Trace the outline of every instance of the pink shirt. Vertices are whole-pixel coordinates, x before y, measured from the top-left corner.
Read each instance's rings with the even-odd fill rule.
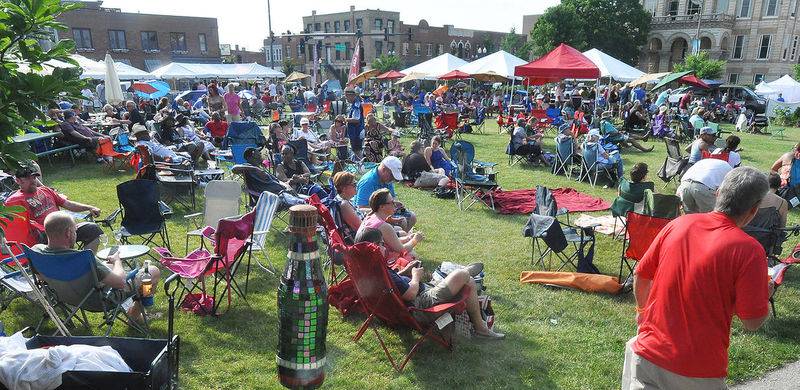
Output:
[[[233,116],[240,115],[240,109],[239,105],[241,100],[239,96],[235,93],[227,92],[223,96],[228,108],[227,113]]]

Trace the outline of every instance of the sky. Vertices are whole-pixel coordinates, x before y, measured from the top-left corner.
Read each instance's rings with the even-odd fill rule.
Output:
[[[451,24],[457,27],[493,31],[508,31],[514,26],[519,32],[522,27],[522,15],[543,13],[547,7],[558,4],[558,0],[403,0],[270,0],[272,19],[272,30],[277,34],[288,31],[297,32],[303,29],[301,17],[309,15],[313,9],[319,14],[348,11],[351,4],[358,9],[380,9],[400,12],[400,20],[414,25],[424,18],[432,26]],[[103,7],[119,8],[126,12],[212,17],[218,18],[220,42],[247,48],[254,51],[260,50],[268,33],[267,20],[267,0],[118,0],[104,0]]]

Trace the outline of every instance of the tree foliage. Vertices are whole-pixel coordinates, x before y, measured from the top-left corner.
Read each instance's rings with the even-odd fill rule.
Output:
[[[700,51],[697,55],[688,55],[684,60],[684,62],[674,64],[674,72],[688,71],[692,70],[699,79],[714,79],[719,78],[722,74],[723,67],[725,66],[725,61],[721,60],[714,60],[710,58],[708,52],[704,51]]]
[[[529,44],[524,37],[517,34],[515,28],[511,28],[510,32],[504,36],[500,43],[500,49],[505,51],[522,59],[527,60],[529,59],[531,52],[532,45]],[[487,49],[487,52],[492,52]]]
[[[595,48],[634,66],[638,60],[640,47],[645,44],[650,27],[651,15],[643,7],[639,0],[562,0],[560,4],[549,8],[539,19],[531,32],[531,40],[534,44],[536,56],[544,54],[563,42],[582,51]]]
[[[399,57],[395,55],[390,55],[384,54],[372,61],[371,67],[378,70],[382,72],[386,72],[392,70],[399,70],[402,66],[401,61]]]
[[[292,58],[288,57],[284,57],[283,63],[282,66],[282,72],[288,75],[296,70],[299,65],[298,61]]]
[[[795,80],[796,80],[800,79],[800,64],[794,64],[793,67],[793,75]]]

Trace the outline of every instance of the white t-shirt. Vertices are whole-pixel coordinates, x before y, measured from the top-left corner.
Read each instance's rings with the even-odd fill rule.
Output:
[[[269,93],[271,97],[275,97],[277,94],[277,87],[274,83],[270,83],[268,87],[269,87]]]
[[[718,159],[706,158],[708,159],[703,159],[691,166],[683,176],[681,180],[683,182],[693,181],[702,183],[709,188],[716,190],[722,182],[726,174],[732,170],[732,167],[726,162]]]
[[[740,155],[736,152],[735,151],[731,151],[728,155],[728,161],[729,165],[733,168],[737,167],[741,163],[741,159]],[[711,154],[720,154],[724,153],[722,148],[718,148]]]
[[[291,139],[295,140],[303,138],[307,140],[309,144],[315,144],[319,143],[319,139],[315,131],[309,129],[309,132],[303,132],[302,129],[295,129],[293,133]]]

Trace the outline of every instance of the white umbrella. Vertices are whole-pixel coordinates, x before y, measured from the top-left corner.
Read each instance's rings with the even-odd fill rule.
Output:
[[[109,53],[105,55],[105,99],[110,104],[115,104],[123,101],[124,99],[118,75],[112,58]]]

